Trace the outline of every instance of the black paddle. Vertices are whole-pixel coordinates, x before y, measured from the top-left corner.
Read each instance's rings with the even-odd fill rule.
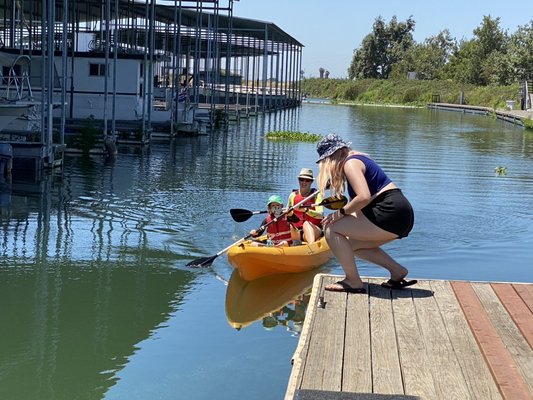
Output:
[[[302,207],[309,208],[319,206],[324,206],[329,209],[336,210],[341,208],[347,204],[347,199],[345,196],[337,197],[332,197],[332,196],[322,200],[321,202],[306,206],[300,206]],[[244,209],[230,209],[230,213],[233,219],[237,222],[243,222],[249,219],[254,215],[260,214],[267,213],[267,210],[259,211],[252,211]]]
[[[251,211],[246,209],[242,209],[234,208],[235,209],[230,209],[230,213],[233,219],[237,222],[243,222],[247,220],[253,216],[254,215],[267,213],[268,211],[267,210],[257,211]]]
[[[188,267],[206,267],[210,266],[217,257],[225,253],[232,247],[239,244],[252,237],[253,235],[249,234],[234,243],[225,248],[221,250],[213,256],[200,258],[192,261],[185,265]],[[263,230],[271,224],[276,222],[299,206],[317,195],[320,191],[316,191],[298,203],[293,206],[289,208],[277,217],[257,229],[259,231]]]

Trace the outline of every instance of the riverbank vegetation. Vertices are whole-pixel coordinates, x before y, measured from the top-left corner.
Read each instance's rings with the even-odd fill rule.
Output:
[[[355,50],[348,70],[348,79],[329,79],[321,73],[321,78],[302,79],[301,92],[311,97],[324,97],[341,102],[411,105],[421,105],[432,102],[462,103],[504,109],[506,100],[514,100],[519,107],[523,102],[526,82],[533,79],[533,19],[528,25],[520,26],[511,34],[501,29],[499,19],[485,16],[479,26],[473,30],[473,39],[457,41],[446,29],[420,43],[414,41],[412,33],[415,28],[415,21],[411,18],[401,22],[394,17],[387,24],[380,16],[376,19],[372,30]]]
[[[329,98],[335,102],[346,102],[358,104],[372,104],[422,106],[430,102],[438,102],[459,104],[461,96],[464,104],[490,107],[495,108],[504,108],[507,100],[515,100],[516,104],[520,104],[519,94],[520,86],[518,82],[507,86],[478,86],[470,84],[462,84],[449,80],[419,80],[397,79],[361,79],[357,80],[339,79],[327,79],[311,78],[301,81],[301,91],[309,97]]]

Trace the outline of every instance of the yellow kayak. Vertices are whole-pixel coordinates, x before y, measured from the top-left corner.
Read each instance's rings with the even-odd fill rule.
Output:
[[[299,303],[304,299],[300,299],[312,286],[314,277],[319,271],[308,271],[300,273],[271,275],[251,281],[246,281],[241,278],[236,269],[231,276],[227,287],[225,303],[226,314],[228,322],[232,327],[238,330],[249,325],[253,322],[269,316],[273,313],[282,308],[288,303],[292,301]],[[303,322],[303,315],[299,321],[293,320],[295,322]]]
[[[251,241],[246,241],[229,249],[227,254],[229,263],[238,270],[241,278],[248,281],[269,275],[283,273],[294,273],[308,271],[317,268],[330,260],[333,256],[323,236],[319,241],[309,244],[305,243],[301,245],[284,247],[260,246],[253,246]]]

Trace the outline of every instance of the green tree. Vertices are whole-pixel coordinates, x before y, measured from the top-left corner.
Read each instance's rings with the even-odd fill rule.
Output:
[[[461,43],[458,50],[451,58],[446,72],[447,76],[461,83],[469,83],[479,85],[487,85],[493,83],[498,83],[507,82],[509,78],[509,68],[505,59],[509,46],[509,37],[499,26],[500,18],[493,19],[489,16],[484,16],[480,26],[474,29],[474,38]],[[498,62],[497,66],[493,65],[492,62]]]
[[[413,46],[414,42],[412,35],[414,29],[415,23],[411,16],[406,22],[398,22],[396,16],[393,16],[391,20],[387,25],[380,15],[374,22],[372,33],[365,36],[360,47],[354,50],[352,61],[348,70],[348,75],[349,79],[369,78],[388,79],[394,65],[402,60],[408,49]]]
[[[393,77],[400,78],[407,76],[407,72],[412,71],[417,73],[417,78],[427,80],[440,79],[442,74],[443,69],[450,57],[457,49],[457,44],[455,39],[451,35],[449,31],[445,29],[435,36],[428,37],[422,44],[415,44],[407,50],[402,61],[398,62],[393,68]]]
[[[509,53],[513,68],[515,72],[517,80],[529,79],[533,78],[533,20],[528,24],[530,25],[519,26],[516,32],[512,35],[511,35],[509,47]]]
[[[482,76],[484,84],[491,85],[503,85],[501,86],[509,85],[516,81],[516,76],[511,60],[507,54],[499,51],[492,51],[482,63]]]
[[[323,79],[325,70],[323,67],[320,67],[319,70],[319,75],[320,79]]]

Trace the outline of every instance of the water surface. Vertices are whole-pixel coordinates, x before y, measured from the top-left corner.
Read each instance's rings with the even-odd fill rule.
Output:
[[[64,171],[36,183],[14,181],[11,187],[3,185],[1,194],[0,337],[0,398],[25,399],[223,399],[246,398],[276,399],[283,398],[308,296],[301,295],[312,281],[312,274],[267,280],[250,284],[238,280],[224,256],[218,257],[210,269],[192,270],[184,266],[194,258],[213,255],[260,224],[260,216],[239,224],[230,219],[229,208],[264,209],[266,199],[275,192],[285,197],[297,186],[296,176],[302,167],[316,168],[314,144],[265,141],[264,133],[273,130],[296,130],[322,134],[334,132],[353,142],[353,147],[371,154],[409,198],[415,209],[415,226],[410,236],[385,246],[416,278],[532,282],[533,257],[533,134],[511,124],[481,116],[433,110],[305,104],[300,108],[244,120],[225,131],[137,148],[121,148],[116,160],[67,156]],[[386,277],[383,270],[360,261],[361,274]],[[319,271],[343,273],[334,260]],[[506,176],[496,176],[495,168],[502,166],[508,170]]]

